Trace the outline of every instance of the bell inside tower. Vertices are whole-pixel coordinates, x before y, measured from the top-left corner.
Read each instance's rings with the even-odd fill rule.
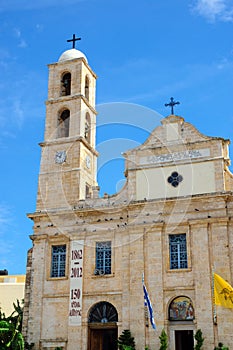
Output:
[[[62,78],[61,83],[61,96],[66,96],[71,94],[71,74],[69,73],[65,73]]]

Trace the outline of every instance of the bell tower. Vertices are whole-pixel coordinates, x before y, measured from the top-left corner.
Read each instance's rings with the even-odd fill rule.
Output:
[[[79,201],[92,196],[92,189],[97,186],[96,177],[96,162],[98,154],[95,149],[96,131],[96,116],[95,103],[96,75],[89,66],[86,56],[81,52],[74,48],[75,39],[73,35],[73,48],[64,52],[56,63],[49,64],[48,100],[46,102],[46,116],[44,140],[40,145],[42,149],[37,201],[37,210],[42,210],[72,207]]]

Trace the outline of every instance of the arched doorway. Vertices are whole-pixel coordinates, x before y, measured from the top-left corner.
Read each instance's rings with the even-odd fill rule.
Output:
[[[107,302],[99,302],[92,307],[89,313],[88,322],[88,350],[117,350],[117,341],[118,333],[117,326],[118,316],[117,311],[113,305]]]
[[[172,350],[193,350],[194,342],[194,329],[195,329],[193,321],[195,316],[194,309],[192,301],[189,297],[185,296],[179,296],[174,298],[169,305],[168,312],[169,326],[170,332],[170,341]]]

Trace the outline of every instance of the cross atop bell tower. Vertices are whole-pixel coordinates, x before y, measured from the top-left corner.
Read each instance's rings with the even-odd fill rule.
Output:
[[[40,144],[42,149],[40,175],[39,176],[39,187],[37,205],[37,209],[67,208],[75,206],[78,200],[84,199],[92,196],[92,189],[97,186],[96,177],[96,161],[98,154],[95,148],[96,128],[95,94],[96,86],[96,75],[92,70],[88,64],[86,56],[80,51],[74,48],[75,42],[78,38],[73,35],[73,48],[63,52],[57,63],[48,64],[49,70],[48,99],[46,102],[46,116],[44,141]]]
[[[75,42],[81,40],[81,38],[76,38],[75,34],[74,33],[72,39],[68,39],[67,42],[72,42],[73,44],[72,48],[74,49],[75,47]]]

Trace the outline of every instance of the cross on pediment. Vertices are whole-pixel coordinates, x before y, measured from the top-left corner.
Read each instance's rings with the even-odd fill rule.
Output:
[[[178,102],[174,101],[174,99],[172,96],[170,99],[170,103],[166,103],[165,106],[166,108],[167,106],[171,107],[171,115],[174,115],[174,106],[180,104],[180,102],[176,101]]]

